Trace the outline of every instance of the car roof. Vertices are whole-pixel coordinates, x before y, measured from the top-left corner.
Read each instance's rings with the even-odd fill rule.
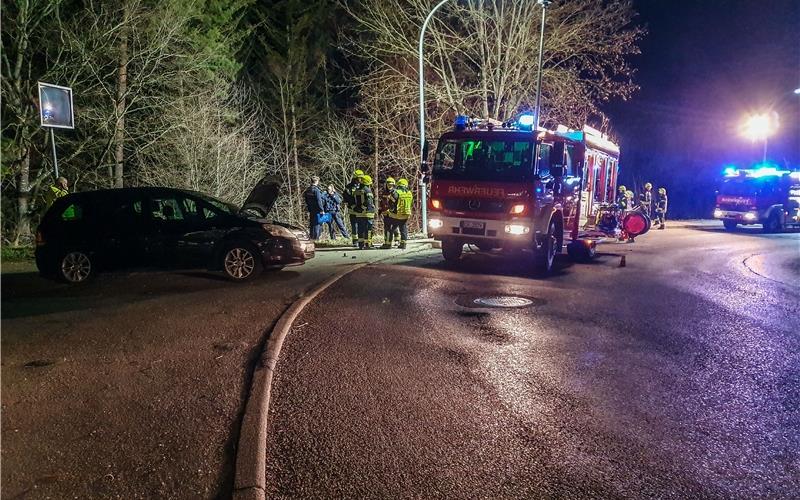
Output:
[[[145,194],[149,195],[158,194],[178,193],[204,197],[206,195],[197,191],[168,187],[151,187],[136,187],[118,188],[100,189],[88,191],[83,191],[71,193],[66,196],[73,197],[113,197],[140,194]]]

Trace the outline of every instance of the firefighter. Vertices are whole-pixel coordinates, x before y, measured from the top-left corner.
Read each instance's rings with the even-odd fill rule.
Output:
[[[348,209],[349,218],[351,229],[352,243],[354,247],[358,247],[358,235],[357,218],[354,210],[355,204],[355,200],[354,196],[355,190],[359,188],[360,184],[360,180],[364,173],[362,170],[358,169],[354,171],[353,176],[350,181],[345,187],[343,193],[343,197]]]
[[[391,177],[388,177],[385,182],[384,189],[380,196],[379,213],[383,218],[384,242],[381,248],[386,249],[391,248],[391,242],[393,238],[394,225],[391,217],[389,213],[393,205],[396,183],[395,179]]]
[[[359,249],[367,249],[372,248],[372,231],[375,214],[375,204],[374,195],[372,191],[372,178],[368,175],[362,175],[360,185],[354,192],[355,205],[354,206],[354,211],[356,215],[358,232],[358,237],[357,241]]]
[[[392,227],[389,233],[389,247],[391,247],[395,229],[399,229],[400,235],[399,249],[405,249],[407,244],[408,234],[407,222],[411,214],[413,202],[413,195],[409,187],[409,183],[407,179],[402,178],[397,181],[397,187],[394,191],[392,209],[389,214],[392,223]]]
[[[665,188],[662,187],[658,189],[658,196],[659,194],[658,202],[656,210],[657,218],[659,225],[658,229],[662,230],[665,229],[665,220],[668,207],[668,201],[667,192]]]
[[[57,177],[55,184],[51,185],[45,192],[44,199],[45,197],[45,209],[49,208],[58,198],[65,196],[69,194],[68,185],[68,180],[64,177]]]
[[[620,185],[618,188],[618,193],[616,203],[620,209],[624,210],[623,211],[628,209],[628,205],[627,190],[626,186]]]
[[[648,217],[652,218],[652,185],[649,181],[644,184],[644,192],[640,193],[639,200],[640,205],[645,213]]]

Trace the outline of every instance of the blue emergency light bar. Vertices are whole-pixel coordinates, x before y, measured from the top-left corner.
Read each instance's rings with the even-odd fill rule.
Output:
[[[523,114],[519,116],[517,121],[519,128],[523,130],[531,130],[534,124],[534,116],[531,114]]]
[[[465,115],[457,115],[454,122],[454,125],[457,130],[464,130],[467,126],[469,118]]]

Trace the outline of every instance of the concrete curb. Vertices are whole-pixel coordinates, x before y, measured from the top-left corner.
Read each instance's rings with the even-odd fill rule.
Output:
[[[271,392],[271,384],[283,342],[291,329],[294,320],[313,299],[333,284],[348,274],[364,267],[394,258],[400,255],[415,253],[427,249],[427,245],[423,244],[399,253],[369,262],[359,263],[335,274],[316,286],[293,304],[281,315],[271,333],[265,348],[258,360],[255,368],[240,430],[236,457],[233,500],[264,500],[266,492],[266,450],[268,426],[268,415]]]
[[[297,316],[301,313],[305,306],[324,290],[343,277],[356,270],[365,267],[369,263],[361,263],[335,274],[318,285],[293,304],[282,314],[271,333],[265,349],[258,360],[252,381],[239,436],[236,460],[233,499],[238,500],[265,499],[267,425],[272,379],[283,342]]]

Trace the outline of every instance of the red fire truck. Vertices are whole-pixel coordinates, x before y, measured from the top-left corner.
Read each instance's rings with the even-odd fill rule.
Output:
[[[486,252],[494,248],[526,250],[533,253],[536,270],[547,274],[552,268],[554,257],[563,250],[565,242],[570,256],[576,259],[593,258],[596,239],[588,236],[584,228],[593,220],[603,203],[614,203],[618,170],[619,148],[597,131],[587,127],[580,131],[571,131],[561,126],[557,131],[534,129],[532,116],[526,114],[511,122],[469,119],[462,116],[457,117],[454,129],[442,135],[438,142],[430,176],[431,186],[428,204],[428,229],[433,238],[442,242],[444,260],[453,261],[460,259],[465,244],[471,244]],[[423,172],[428,173],[427,165],[423,163]]]
[[[800,228],[800,172],[793,172],[786,170],[780,170],[773,166],[762,166],[754,169],[736,169],[732,167],[726,169],[725,176],[717,195],[714,218],[722,220],[726,230],[734,230],[738,225],[761,224],[765,232],[777,232],[787,228]]]

